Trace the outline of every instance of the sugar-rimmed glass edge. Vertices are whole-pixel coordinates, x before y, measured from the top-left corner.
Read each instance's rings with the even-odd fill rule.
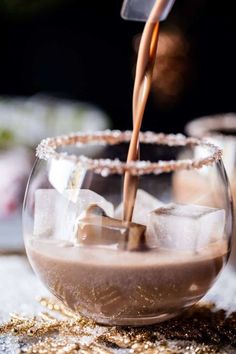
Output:
[[[81,166],[98,174],[105,176],[112,174],[123,174],[128,171],[132,175],[159,174],[172,171],[186,169],[199,169],[205,166],[210,166],[222,159],[222,150],[215,145],[203,139],[188,137],[181,134],[171,134],[167,135],[162,133],[146,132],[140,132],[139,139],[140,143],[158,145],[165,145],[171,147],[198,146],[204,148],[209,151],[209,155],[203,158],[176,160],[165,161],[161,160],[157,162],[143,161],[139,161],[123,162],[118,159],[92,159],[82,155],[78,156],[64,152],[56,152],[57,148],[66,146],[101,145],[105,146],[110,145],[114,145],[122,143],[128,143],[131,139],[132,131],[126,131],[122,132],[117,130],[107,130],[98,132],[84,133],[79,132],[61,136],[43,139],[36,149],[36,155],[39,159],[46,160],[55,159],[70,160],[81,165]]]

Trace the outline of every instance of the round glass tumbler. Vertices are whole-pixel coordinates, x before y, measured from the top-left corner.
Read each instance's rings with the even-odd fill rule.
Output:
[[[36,273],[51,292],[69,308],[94,320],[99,323],[113,325],[144,325],[160,322],[175,316],[201,299],[212,285],[228,259],[232,229],[232,202],[227,179],[221,157],[221,150],[209,143],[179,135],[166,135],[149,132],[140,134],[140,161],[125,163],[132,132],[106,131],[92,134],[76,134],[43,140],[37,150],[37,159],[28,183],[23,212],[23,225],[26,250],[31,264]],[[125,172],[131,176],[131,183],[139,183],[131,222],[123,221],[123,184]],[[207,191],[201,187],[203,177],[208,186]],[[193,180],[192,186],[189,182],[184,188],[185,179]],[[177,160],[177,156],[182,156],[183,160]]]

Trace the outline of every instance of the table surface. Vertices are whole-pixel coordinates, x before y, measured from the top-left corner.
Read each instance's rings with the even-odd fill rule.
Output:
[[[0,322],[8,321],[10,313],[23,313],[31,316],[40,312],[42,309],[41,305],[37,302],[36,297],[49,296],[48,292],[42,284],[36,277],[32,271],[26,257],[22,256],[0,256],[0,282],[1,286],[0,293],[0,302],[3,306],[0,307]],[[227,266],[220,276],[217,282],[207,295],[204,300],[212,301],[217,304],[217,308],[224,309],[230,312],[236,311],[236,272],[228,266]],[[2,336],[0,342],[0,353],[14,354],[20,352],[17,337],[7,336]],[[228,349],[225,353],[236,353],[236,350],[232,350]],[[126,350],[115,350],[112,352],[126,353]]]

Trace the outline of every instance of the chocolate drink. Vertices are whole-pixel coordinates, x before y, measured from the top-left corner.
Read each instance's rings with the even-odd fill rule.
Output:
[[[156,2],[144,29],[140,44],[137,63],[133,97],[133,131],[128,154],[127,162],[134,161],[139,159],[139,134],[141,127],[144,113],[148,97],[150,92],[157,48],[159,29],[159,23],[156,22],[156,13],[159,12],[159,1]],[[132,176],[128,171],[125,175],[123,195],[124,203],[124,212],[123,219],[131,222],[138,185],[138,176]]]
[[[72,309],[101,323],[127,325],[143,325],[157,322],[158,318],[162,320],[176,315],[176,308],[180,311],[198,301],[207,291],[224,264],[227,246],[223,241],[207,247],[200,254],[183,251],[176,251],[152,250],[144,257],[142,252],[127,252],[107,249],[92,248],[61,245],[59,241],[52,242],[46,241],[31,240],[26,249],[34,269],[51,292],[65,304]]]

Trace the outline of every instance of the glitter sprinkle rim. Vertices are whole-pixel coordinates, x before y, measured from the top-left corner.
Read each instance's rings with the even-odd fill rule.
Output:
[[[63,160],[69,160],[79,164],[84,168],[105,176],[112,174],[123,174],[127,171],[133,175],[158,174],[186,169],[199,169],[205,166],[210,166],[219,161],[222,157],[222,150],[215,145],[202,139],[187,137],[181,134],[171,134],[167,135],[162,133],[146,132],[140,132],[139,139],[140,143],[166,146],[173,147],[189,146],[194,147],[198,146],[204,148],[209,151],[209,155],[203,158],[176,160],[152,162],[148,161],[132,161],[128,163],[120,161],[119,159],[92,159],[83,155],[77,156],[72,154],[56,152],[57,148],[66,146],[101,145],[105,146],[110,145],[114,145],[122,143],[128,143],[131,139],[132,131],[127,131],[123,132],[115,130],[106,130],[89,133],[81,133],[81,132],[45,139],[41,141],[36,150],[36,155],[39,159],[46,160],[54,159]]]

